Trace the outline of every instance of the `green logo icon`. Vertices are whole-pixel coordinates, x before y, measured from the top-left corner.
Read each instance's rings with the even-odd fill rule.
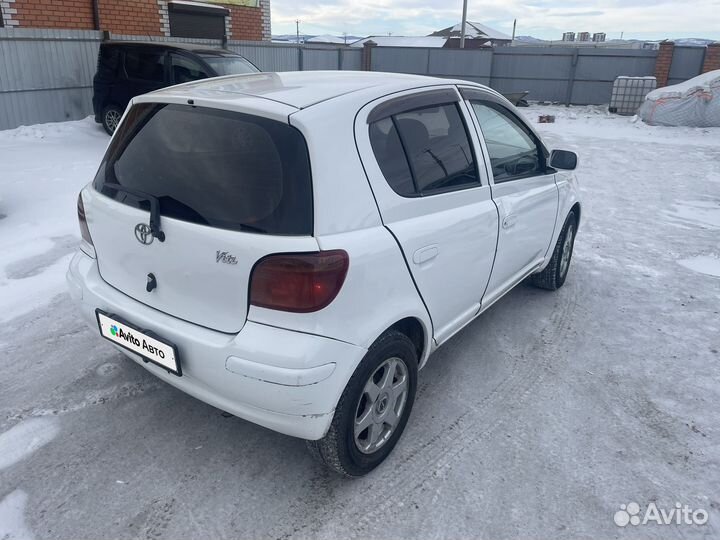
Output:
[[[117,336],[117,335],[119,331],[117,326],[116,325],[112,325],[110,329],[110,334],[111,332],[112,336]]]

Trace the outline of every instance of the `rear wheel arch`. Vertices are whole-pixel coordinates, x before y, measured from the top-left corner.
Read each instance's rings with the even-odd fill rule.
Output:
[[[398,321],[385,330],[381,335],[394,330],[399,332],[407,336],[412,341],[416,348],[419,365],[422,365],[426,353],[429,348],[428,339],[428,334],[422,322],[417,317],[407,317]]]

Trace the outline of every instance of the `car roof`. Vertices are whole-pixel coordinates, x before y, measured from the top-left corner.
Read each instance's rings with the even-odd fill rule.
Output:
[[[446,84],[466,84],[482,88],[487,88],[467,81],[443,79],[418,75],[393,73],[358,71],[301,71],[297,72],[263,72],[255,74],[234,75],[187,83],[152,92],[153,101],[158,98],[213,99],[221,100],[225,103],[238,102],[249,97],[267,99],[299,110],[341,96],[365,90],[373,90],[379,96],[395,92],[427,86],[436,86]]]
[[[125,41],[110,41],[101,43],[103,47],[112,46],[117,46],[124,47],[131,46],[154,47],[162,48],[166,49],[183,50],[200,54],[224,55],[241,56],[239,54],[224,48],[214,47],[207,45],[201,45],[193,43],[173,42],[161,42],[133,40]]]

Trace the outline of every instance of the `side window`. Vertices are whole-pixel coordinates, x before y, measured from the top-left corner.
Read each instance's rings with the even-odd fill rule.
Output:
[[[209,76],[201,65],[197,62],[183,55],[171,54],[171,68],[174,83],[178,84],[206,78],[210,77]]]
[[[386,179],[395,192],[403,196],[429,195],[435,192],[452,190],[479,185],[475,160],[468,135],[457,104],[453,103],[420,108],[400,113],[370,124],[370,140],[377,160]]]
[[[370,140],[376,159],[385,178],[393,190],[401,196],[410,197],[416,195],[415,185],[404,150],[392,118],[386,118],[370,124]]]
[[[125,51],[124,65],[126,73],[129,78],[151,82],[164,82],[164,52],[158,51],[148,51],[140,49],[129,49]]]
[[[472,107],[476,115],[486,143],[493,171],[494,181],[498,183],[520,178],[544,174],[544,160],[539,152],[538,146],[535,139],[528,131],[512,114],[501,106],[491,102],[471,101]]]

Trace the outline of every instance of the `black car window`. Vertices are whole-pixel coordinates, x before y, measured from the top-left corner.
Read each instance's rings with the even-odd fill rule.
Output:
[[[171,69],[174,83],[178,84],[206,78],[210,77],[203,67],[196,61],[183,55],[173,54],[171,56]]]
[[[150,198],[159,200],[160,215],[223,229],[282,235],[311,235],[313,219],[312,190],[308,152],[305,140],[299,131],[285,123],[247,114],[187,105],[140,103],[132,107],[113,138],[94,181],[95,190],[133,207],[150,210]],[[112,188],[119,184],[126,190]],[[131,192],[147,195],[143,198]]]
[[[491,163],[495,183],[497,183],[544,174],[544,160],[535,138],[526,127],[507,110],[499,104],[473,100],[471,103],[486,143]]]
[[[392,118],[386,118],[370,124],[370,141],[377,161],[386,180],[393,190],[400,195],[408,197],[416,194],[415,187],[409,165]]]
[[[240,74],[253,73],[259,72],[259,69],[245,58],[237,56],[200,55],[215,71],[219,76]]]
[[[117,77],[118,67],[120,64],[121,52],[121,48],[117,46],[105,45],[101,44],[98,59],[97,73],[96,75],[99,80],[113,80]]]
[[[124,66],[128,78],[153,82],[164,82],[164,52],[130,48],[125,51]]]
[[[477,186],[479,181],[473,150],[457,104],[452,103],[421,108],[396,114],[388,118],[370,124],[370,139],[377,160],[386,179],[396,193],[404,196],[423,195]]]

